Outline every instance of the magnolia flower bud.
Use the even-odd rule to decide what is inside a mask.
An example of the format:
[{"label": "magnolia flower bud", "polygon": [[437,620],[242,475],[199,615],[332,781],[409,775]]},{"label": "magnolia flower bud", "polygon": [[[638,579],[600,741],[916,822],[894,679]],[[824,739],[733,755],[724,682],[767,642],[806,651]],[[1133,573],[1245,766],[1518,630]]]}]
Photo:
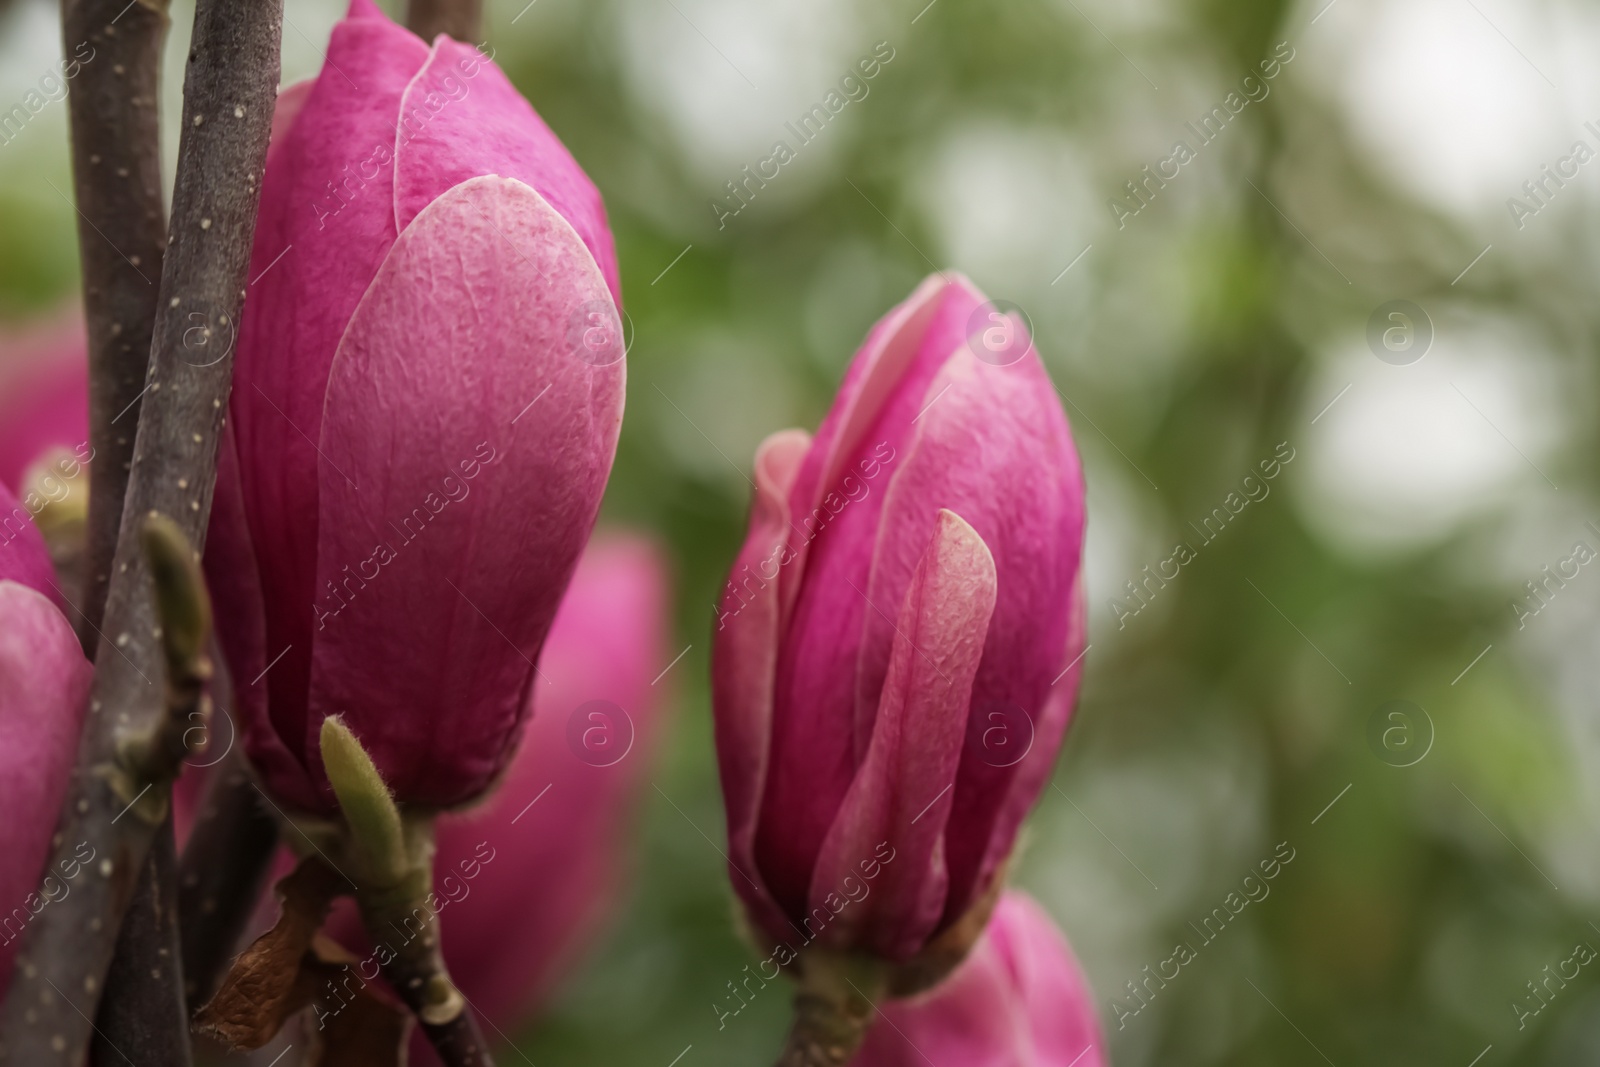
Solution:
[{"label": "magnolia flower bud", "polygon": [[[714,709],[734,886],[761,935],[794,947],[864,955],[901,969],[887,984],[900,990],[928,985],[961,958],[982,926],[1021,821],[1046,781],[1073,707],[1085,625],[1080,573],[1085,501],[1078,457],[1058,398],[1020,319],[1001,315],[964,278],[935,276],[875,326],[854,361],[815,439],[796,429],[771,436],[757,453],[751,527],[720,606],[713,661]],[[979,348],[982,330],[1002,330],[1008,348]]]},{"label": "magnolia flower bud", "polygon": [[[88,442],[87,345],[81,311],[71,310],[0,340],[0,482],[28,502],[23,486],[26,472],[52,449],[67,449],[76,463],[86,463],[90,457]],[[68,466],[61,471],[70,479],[74,468]]]},{"label": "magnolia flower bud", "polygon": [[333,30],[322,75],[280,94],[264,176],[248,296],[236,340],[198,308],[189,359],[211,363],[236,346],[236,370],[207,555],[220,636],[235,677],[244,746],[266,788],[290,809],[327,815],[335,809],[317,746],[322,720],[338,714],[363,745],[400,803],[447,808],[477,798],[504,767],[523,725],[541,644],[597,513],[620,427],[624,380],[614,253],[600,197],[577,164],[495,65],[473,49],[441,35],[431,46],[386,19],[369,0],[355,0]]}]

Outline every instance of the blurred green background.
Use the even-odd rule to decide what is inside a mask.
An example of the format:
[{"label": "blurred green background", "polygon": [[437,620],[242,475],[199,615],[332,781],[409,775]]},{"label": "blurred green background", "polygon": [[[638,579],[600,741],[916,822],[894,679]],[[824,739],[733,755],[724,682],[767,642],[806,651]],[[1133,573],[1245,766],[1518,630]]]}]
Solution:
[{"label": "blurred green background", "polygon": [[[617,238],[632,329],[628,412],[604,518],[659,534],[675,559],[680,649],[673,729],[640,800],[636,861],[623,912],[508,1063],[665,1066],[690,1045],[681,1067],[770,1063],[786,1026],[786,996],[775,987],[719,1031],[714,1005],[751,956],[732,933],[705,682],[713,600],[742,534],[753,446],[774,428],[815,425],[868,325],[938,266],[1024,308],[1071,417],[1089,480],[1091,644],[1081,705],[1054,779],[1030,822],[1017,878],[1059,919],[1088,971],[1118,1067],[1226,1064],[1594,1064],[1600,1057],[1600,970],[1589,966],[1537,1013],[1526,983],[1600,937],[1600,755],[1597,567],[1529,593],[1580,542],[1600,550],[1595,501],[1597,165],[1555,184],[1540,169],[1600,141],[1600,4],[1525,0],[984,0],[490,0],[485,34],[498,59],[603,190]],[[64,104],[52,104],[0,150],[0,315],[13,324],[71,299],[77,264],[66,149]],[[719,220],[715,199],[883,41],[894,58],[740,213]],[[60,53],[54,5],[18,0],[0,15],[0,96],[20,99]],[[313,75],[339,4],[288,0],[284,80]],[[1193,929],[1283,842],[1295,858],[1211,945]],[[1284,442],[1294,459],[1209,542],[1197,529]],[[1203,147],[1191,128],[1272,58],[1279,73]],[[1126,986],[1183,939],[1200,952],[1140,1013]],[[163,101],[173,131],[190,6],[176,2]],[[1398,352],[1368,343],[1375,312],[1394,299],[1416,304]],[[1183,542],[1197,555],[1141,605],[1126,588]],[[1141,204],[1126,192],[1183,139],[1197,152]]]}]

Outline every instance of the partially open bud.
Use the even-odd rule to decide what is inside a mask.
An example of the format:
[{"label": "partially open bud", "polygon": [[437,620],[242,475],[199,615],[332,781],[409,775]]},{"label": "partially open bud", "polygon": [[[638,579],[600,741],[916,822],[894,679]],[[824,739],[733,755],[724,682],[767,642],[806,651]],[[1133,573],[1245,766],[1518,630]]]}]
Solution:
[{"label": "partially open bud", "polygon": [[1085,496],[1079,462],[1061,403],[1019,317],[1001,313],[963,277],[934,276],[870,331],[815,438],[795,429],[774,435],[758,451],[750,529],[720,607],[712,671],[718,754],[727,811],[731,880],[762,940],[793,946],[805,974],[807,952],[852,953],[884,962],[892,989],[925,988],[958,963],[986,922],[1021,821],[1047,780],[1073,708],[1085,635],[1081,571]]}]

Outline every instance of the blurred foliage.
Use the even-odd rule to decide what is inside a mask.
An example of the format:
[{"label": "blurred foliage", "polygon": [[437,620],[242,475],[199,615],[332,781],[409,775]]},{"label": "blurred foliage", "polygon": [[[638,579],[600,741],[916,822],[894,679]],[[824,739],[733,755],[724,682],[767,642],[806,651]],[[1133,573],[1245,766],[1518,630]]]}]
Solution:
[{"label": "blurred foliage", "polygon": [[[1584,940],[1600,946],[1594,727],[1595,593],[1566,590],[1526,637],[1508,605],[1579,537],[1595,510],[1593,215],[1587,192],[1535,240],[1417,195],[1360,129],[1339,79],[1361,28],[1393,7],[1379,0],[1294,5],[1272,0],[837,0],[747,5],[719,0],[496,0],[486,32],[500,62],[604,191],[617,240],[632,336],[628,409],[604,520],[654,531],[673,549],[683,659],[667,676],[678,697],[674,728],[641,799],[636,860],[623,913],[521,1046],[526,1063],[664,1066],[692,1045],[682,1065],[769,1063],[786,1023],[785,991],[773,986],[720,1030],[714,1005],[753,957],[733,933],[705,684],[713,600],[743,531],[749,455],[768,431],[816,423],[868,326],[932,269],[950,267],[1026,309],[1074,425],[1090,484],[1092,644],[1077,722],[1029,829],[1018,878],[1056,915],[1086,964],[1119,1067],[1286,1064],[1592,1064],[1600,1050],[1600,992],[1589,969],[1518,1027],[1526,984]],[[1325,473],[1381,425],[1329,431],[1361,397],[1417,380],[1417,367],[1382,368],[1362,340],[1372,310],[1402,296],[1433,313],[1445,383],[1461,381],[1484,351],[1512,392],[1549,380],[1535,463],[1498,419],[1471,424],[1513,472],[1491,485],[1469,481],[1454,519],[1414,537],[1403,497],[1387,547],[1351,535]],[[0,150],[0,312],[42,309],[70,294],[74,230],[34,172],[65,174],[61,109]],[[720,229],[711,201],[881,39],[896,57],[795,162]],[[1121,229],[1106,204],[1285,40],[1297,50],[1280,77]],[[1203,948],[1194,927],[1283,841],[1296,852],[1261,899]],[[1391,699],[1426,708],[1430,748],[1406,768],[1370,740],[1370,719]],[[1211,544],[1193,530],[1282,441],[1297,457]],[[291,0],[284,47],[289,75],[313,74],[336,6]],[[1199,556],[1122,625],[1109,603],[1183,539]],[[1200,954],[1121,1027],[1115,1004],[1138,1006],[1127,986],[1183,939]],[[1532,77],[1509,52],[1483,78]],[[181,58],[187,9],[175,4],[172,54]],[[38,2],[3,16],[23,26]],[[1415,472],[1414,455],[1379,456]]]}]

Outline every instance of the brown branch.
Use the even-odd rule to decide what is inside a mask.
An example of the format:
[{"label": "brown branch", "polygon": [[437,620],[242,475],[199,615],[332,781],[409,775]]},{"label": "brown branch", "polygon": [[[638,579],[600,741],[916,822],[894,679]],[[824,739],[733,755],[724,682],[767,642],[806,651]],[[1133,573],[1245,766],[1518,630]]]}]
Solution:
[{"label": "brown branch", "polygon": [[95,1029],[90,1062],[95,1065],[162,1064],[171,1067],[187,1067],[192,1061],[187,1016],[183,1008],[179,954],[179,932],[176,902],[169,888],[175,883],[175,845],[170,813],[146,858],[135,896],[121,927]]},{"label": "brown branch", "polygon": [[157,615],[150,598],[151,572],[135,534],[152,512],[167,516],[190,545],[202,546],[212,497],[217,445],[231,382],[232,341],[243,297],[279,67],[282,0],[241,4],[198,0],[185,86],[185,103],[168,251],[163,267],[151,353],[150,388],[143,405],[108,598],[88,719],[48,868],[72,854],[81,841],[97,855],[78,879],[71,895],[42,910],[26,929],[8,997],[0,1013],[0,1063],[75,1067],[83,1060],[116,936],[149,848],[167,812],[186,723],[170,722],[160,630],[173,622]]},{"label": "brown branch", "polygon": [[239,942],[264,887],[278,838],[278,825],[236,753],[223,762],[209,784],[181,860],[178,892],[182,934],[182,956],[186,998],[191,1013],[210,999],[224,970],[237,953]]},{"label": "brown branch", "polygon": [[475,44],[480,41],[482,17],[482,0],[408,0],[406,26],[430,44],[439,33],[444,33],[459,41]]},{"label": "brown branch", "polygon": [[63,39],[68,64],[80,63],[68,97],[74,183],[90,370],[90,443],[94,460],[90,484],[89,529],[79,631],[86,653],[93,656],[102,621],[149,359],[166,236],[160,165],[158,86],[163,44],[168,24],[166,0],[65,0],[62,6]]}]

